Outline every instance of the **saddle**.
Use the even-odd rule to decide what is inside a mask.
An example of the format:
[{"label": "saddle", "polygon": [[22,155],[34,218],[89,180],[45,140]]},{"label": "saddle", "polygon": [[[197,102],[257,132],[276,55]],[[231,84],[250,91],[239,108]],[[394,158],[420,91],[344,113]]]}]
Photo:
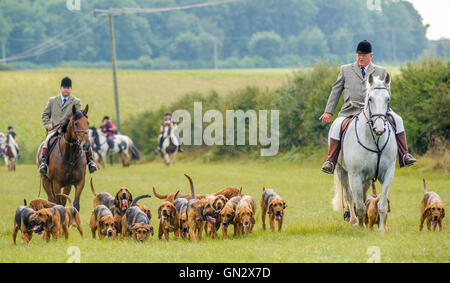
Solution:
[{"label": "saddle", "polygon": [[[341,139],[340,140],[342,145],[343,138],[347,129],[348,129],[348,126],[352,120],[356,117],[356,115],[352,115],[350,116],[345,118],[342,123],[341,126],[340,131],[340,135]],[[396,130],[396,126],[395,121],[392,115],[388,113],[387,113],[386,117],[387,115],[388,120],[393,127],[394,129],[394,133]]]},{"label": "saddle", "polygon": [[55,133],[49,140],[47,145],[48,151],[48,155],[49,157],[51,153],[55,147],[59,138],[62,135],[59,133]]}]

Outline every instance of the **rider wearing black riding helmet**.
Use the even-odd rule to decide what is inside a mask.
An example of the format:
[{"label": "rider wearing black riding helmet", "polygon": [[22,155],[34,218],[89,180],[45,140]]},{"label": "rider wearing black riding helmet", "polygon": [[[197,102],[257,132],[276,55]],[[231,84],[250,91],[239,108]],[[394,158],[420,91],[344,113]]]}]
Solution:
[{"label": "rider wearing black riding helmet", "polygon": [[174,128],[174,132],[179,144],[178,148],[178,152],[184,152],[184,151],[181,147],[181,145],[180,138],[178,134],[178,130],[176,122],[173,120],[172,119],[172,115],[170,112],[166,112],[165,115],[163,122],[161,123],[160,130],[160,134],[158,138],[158,145],[155,151],[160,153],[164,140],[162,137],[163,137],[164,125],[165,122],[169,121],[173,124]]}]

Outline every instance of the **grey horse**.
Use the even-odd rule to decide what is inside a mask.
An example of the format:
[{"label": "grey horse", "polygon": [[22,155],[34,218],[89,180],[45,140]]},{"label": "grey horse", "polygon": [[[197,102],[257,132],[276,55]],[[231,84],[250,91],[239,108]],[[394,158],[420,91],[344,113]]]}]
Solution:
[{"label": "grey horse", "polygon": [[367,92],[364,104],[358,105],[362,110],[349,124],[343,137],[341,154],[338,161],[334,178],[335,182],[335,196],[333,200],[334,209],[337,210],[339,206],[344,204],[344,199],[350,211],[350,223],[354,226],[363,226],[363,218],[366,213],[365,203],[367,192],[372,182],[378,179],[381,184],[381,195],[378,207],[380,218],[379,230],[384,232],[385,222],[388,209],[387,199],[390,186],[394,176],[397,147],[394,128],[387,117],[389,111],[390,89],[390,77],[388,73],[383,81],[370,75],[366,84]]}]

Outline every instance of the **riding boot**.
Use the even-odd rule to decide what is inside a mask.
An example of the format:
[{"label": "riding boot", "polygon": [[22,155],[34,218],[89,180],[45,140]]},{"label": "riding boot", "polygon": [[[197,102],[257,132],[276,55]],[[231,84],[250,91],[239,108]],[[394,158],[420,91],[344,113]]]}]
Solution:
[{"label": "riding boot", "polygon": [[155,152],[161,152],[162,146],[164,139],[161,137],[163,136],[161,136],[158,141],[158,145],[156,149],[155,148]]},{"label": "riding boot", "polygon": [[324,172],[329,174],[333,174],[335,167],[339,154],[341,144],[340,140],[337,140],[330,138],[330,143],[329,148],[327,161],[324,163],[321,169]]},{"label": "riding boot", "polygon": [[184,151],[181,147],[181,145],[179,145],[178,148],[178,152],[183,153]]},{"label": "riding boot", "polygon": [[41,163],[38,169],[38,170],[41,174],[46,175],[48,173],[47,156],[48,152],[47,148],[43,147],[42,150],[41,159]]},{"label": "riding boot", "polygon": [[93,159],[93,157],[92,150],[88,150],[90,151],[86,152],[86,156],[88,161],[88,167],[90,174],[94,173],[97,169],[97,166]]},{"label": "riding boot", "polygon": [[416,161],[416,160],[408,151],[406,136],[405,132],[400,132],[402,133],[396,134],[396,138],[398,149],[398,153],[400,169],[402,167],[409,166],[413,165]]}]

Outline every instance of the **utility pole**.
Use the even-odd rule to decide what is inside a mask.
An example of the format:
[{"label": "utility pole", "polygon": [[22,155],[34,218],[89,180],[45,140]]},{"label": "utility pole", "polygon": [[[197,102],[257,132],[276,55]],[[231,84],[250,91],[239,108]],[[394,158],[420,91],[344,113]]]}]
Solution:
[{"label": "utility pole", "polygon": [[2,62],[5,63],[6,63],[6,38],[3,38],[1,39],[2,43]]},{"label": "utility pole", "polygon": [[116,55],[115,40],[114,31],[113,20],[113,16],[110,12],[108,16],[109,20],[110,44],[111,48],[111,52],[112,66],[113,72],[114,94],[115,100],[116,116],[116,120],[117,128],[119,132],[121,131],[120,114],[119,103],[119,99],[117,82],[116,63]]},{"label": "utility pole", "polygon": [[214,55],[213,54],[214,58],[214,69],[218,69],[218,60],[217,56],[218,57],[217,43],[217,39],[214,35],[212,38],[213,39]]},{"label": "utility pole", "polygon": [[393,58],[394,62],[397,62],[396,45],[395,29],[393,28],[391,28],[391,36],[393,52]]}]

